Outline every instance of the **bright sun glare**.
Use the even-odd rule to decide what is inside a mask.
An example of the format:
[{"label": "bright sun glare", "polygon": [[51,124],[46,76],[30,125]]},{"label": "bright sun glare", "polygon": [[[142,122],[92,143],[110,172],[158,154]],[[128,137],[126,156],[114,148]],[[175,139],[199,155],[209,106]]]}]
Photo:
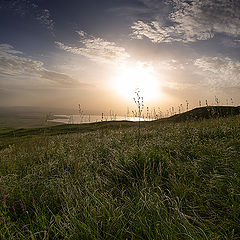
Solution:
[{"label": "bright sun glare", "polygon": [[118,92],[123,96],[130,100],[131,99],[133,99],[136,89],[140,89],[140,95],[144,97],[144,101],[150,101],[154,100],[158,98],[160,94],[159,89],[159,84],[157,80],[156,79],[153,67],[148,65],[140,64],[138,64],[134,67],[126,66],[122,66],[118,76],[116,77],[114,82],[114,86],[117,92]]}]

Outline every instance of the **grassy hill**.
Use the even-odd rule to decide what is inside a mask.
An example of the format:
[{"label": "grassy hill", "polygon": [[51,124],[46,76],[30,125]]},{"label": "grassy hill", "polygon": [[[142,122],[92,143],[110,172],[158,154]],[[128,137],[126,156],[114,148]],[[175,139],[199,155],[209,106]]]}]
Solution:
[{"label": "grassy hill", "polygon": [[[240,231],[240,127],[240,116],[231,113],[230,117],[195,121],[185,121],[183,116],[192,114],[191,112],[182,114],[182,121],[164,120],[142,124],[139,133],[138,124],[129,122],[106,122],[78,125],[64,125],[45,128],[6,130],[2,131],[0,137],[2,149],[0,153],[0,239],[189,239],[239,239]],[[206,111],[202,109],[191,110],[194,112]],[[187,117],[188,120],[199,119]]]},{"label": "grassy hill", "polygon": [[213,118],[226,117],[238,115],[240,114],[240,107],[226,106],[209,106],[207,107],[203,107],[195,108],[186,112],[174,115],[168,118],[157,120],[160,121],[168,121],[177,122],[193,120],[198,120],[209,119]]}]

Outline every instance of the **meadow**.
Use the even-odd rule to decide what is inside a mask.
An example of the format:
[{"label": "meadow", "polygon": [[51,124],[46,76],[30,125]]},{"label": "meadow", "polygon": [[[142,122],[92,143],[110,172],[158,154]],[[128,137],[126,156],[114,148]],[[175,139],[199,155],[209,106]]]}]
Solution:
[{"label": "meadow", "polygon": [[139,132],[138,124],[126,122],[105,122],[92,124],[74,125],[67,125],[35,129],[5,130],[1,132],[0,141],[0,186],[1,190],[0,213],[0,239],[145,239],[240,239],[240,115],[208,120],[174,122],[170,121],[158,121],[141,124]]}]

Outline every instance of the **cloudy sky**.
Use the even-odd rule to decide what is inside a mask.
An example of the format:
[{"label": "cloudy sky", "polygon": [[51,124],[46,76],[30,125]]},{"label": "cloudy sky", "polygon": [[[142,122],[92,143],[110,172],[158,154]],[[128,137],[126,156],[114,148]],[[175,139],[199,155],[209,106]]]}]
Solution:
[{"label": "cloudy sky", "polygon": [[0,106],[45,106],[70,108],[77,108],[79,102],[84,109],[92,113],[113,110],[119,113],[125,113],[128,106],[134,108],[134,91],[138,88],[146,106],[167,109],[172,106],[177,107],[181,104],[185,104],[187,99],[192,108],[197,106],[200,100],[203,106],[207,99],[209,104],[215,104],[215,95],[219,99],[221,105],[240,104],[240,0],[129,0],[90,0],[86,1],[72,0],[0,0]]}]

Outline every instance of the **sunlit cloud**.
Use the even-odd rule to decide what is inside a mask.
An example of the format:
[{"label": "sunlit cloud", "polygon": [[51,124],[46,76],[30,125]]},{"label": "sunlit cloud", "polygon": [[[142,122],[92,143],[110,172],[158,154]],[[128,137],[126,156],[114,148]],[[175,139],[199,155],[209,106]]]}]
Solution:
[{"label": "sunlit cloud", "polygon": [[228,88],[237,89],[240,87],[240,62],[232,59],[228,57],[200,57],[202,58],[191,59],[179,61],[174,59],[166,60],[161,60],[155,63],[155,69],[163,75],[165,80],[163,84],[169,88],[182,89],[188,88],[202,87],[208,90],[216,90],[224,88]]},{"label": "sunlit cloud", "polygon": [[131,56],[126,52],[125,48],[118,46],[115,42],[111,42],[98,37],[96,37],[89,35],[83,31],[77,31],[78,36],[79,35],[82,46],[80,47],[69,46],[57,41],[56,43],[59,48],[68,52],[75,54],[81,55],[93,61],[99,62],[110,63],[119,63],[123,62]]},{"label": "sunlit cloud", "polygon": [[[161,16],[156,16],[148,21],[143,21],[141,20],[135,21],[131,27],[132,32],[130,37],[137,39],[141,39],[145,37],[149,38],[153,43],[180,41],[181,42],[194,42],[198,40],[205,40],[213,38],[216,33],[222,33],[234,37],[238,37],[240,34],[240,4],[229,0],[217,1],[207,0],[203,1],[195,0],[188,1],[176,0],[168,0],[164,2],[169,5],[173,6],[173,11],[168,16],[168,21],[160,22]],[[148,7],[152,7],[153,13],[160,4],[156,3],[150,4],[150,1],[142,0]]]},{"label": "sunlit cloud", "polygon": [[194,65],[197,66],[200,71],[198,73],[202,75],[207,81],[206,83],[210,86],[215,88],[232,87],[240,87],[240,61],[235,61],[227,57],[202,57],[200,58],[199,58],[194,61]]}]

